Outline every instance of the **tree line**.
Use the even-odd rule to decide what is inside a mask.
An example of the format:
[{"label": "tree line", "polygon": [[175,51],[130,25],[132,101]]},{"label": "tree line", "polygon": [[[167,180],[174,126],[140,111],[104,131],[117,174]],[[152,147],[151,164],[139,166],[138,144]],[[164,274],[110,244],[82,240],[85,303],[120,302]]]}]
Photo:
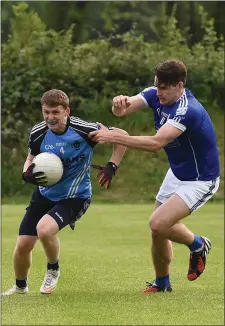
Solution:
[{"label": "tree line", "polygon": [[[95,39],[101,37],[107,37],[110,35],[122,34],[131,30],[135,31],[137,35],[143,34],[146,41],[156,41],[160,39],[160,34],[161,24],[165,15],[169,16],[174,15],[178,23],[178,28],[185,32],[188,38],[189,45],[193,45],[201,39],[204,31],[201,29],[200,18],[198,10],[199,5],[203,6],[204,10],[208,13],[209,19],[213,18],[215,22],[215,30],[218,37],[221,35],[225,36],[225,20],[224,16],[225,8],[225,2],[221,1],[204,1],[200,2],[190,1],[95,1],[27,1],[28,6],[35,10],[46,25],[48,29],[53,29],[56,31],[67,30],[73,23],[72,39],[74,43],[83,43],[91,39]],[[10,32],[10,21],[13,16],[13,5],[21,3],[21,1],[2,1],[2,41],[4,42],[8,39]]]}]

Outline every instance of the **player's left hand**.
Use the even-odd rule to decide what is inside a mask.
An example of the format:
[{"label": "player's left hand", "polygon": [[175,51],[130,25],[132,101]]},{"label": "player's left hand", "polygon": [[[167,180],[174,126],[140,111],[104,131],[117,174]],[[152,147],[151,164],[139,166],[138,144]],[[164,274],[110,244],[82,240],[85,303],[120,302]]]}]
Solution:
[{"label": "player's left hand", "polygon": [[27,169],[26,171],[22,173],[22,178],[25,182],[30,183],[34,185],[41,186],[45,186],[47,183],[47,177],[44,172],[33,172],[34,166],[35,168],[35,163],[31,163],[31,164]]},{"label": "player's left hand", "polygon": [[100,165],[92,165],[92,167],[93,167],[100,170],[100,171],[97,176],[98,181],[101,187],[103,187],[106,189],[108,189],[111,183],[112,179],[116,172],[117,168],[118,168],[116,164],[111,162],[108,162],[106,166]]},{"label": "player's left hand", "polygon": [[112,136],[112,132],[102,124],[100,123],[98,123],[101,129],[94,131],[90,132],[88,136],[92,139],[91,140],[97,143],[103,144],[104,143],[110,142],[111,136]]}]

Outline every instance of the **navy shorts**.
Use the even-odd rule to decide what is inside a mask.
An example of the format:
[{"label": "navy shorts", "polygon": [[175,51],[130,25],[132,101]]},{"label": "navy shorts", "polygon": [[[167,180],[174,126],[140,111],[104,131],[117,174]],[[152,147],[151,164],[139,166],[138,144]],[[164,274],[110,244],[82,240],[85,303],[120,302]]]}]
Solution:
[{"label": "navy shorts", "polygon": [[60,230],[69,224],[72,229],[74,229],[76,221],[85,213],[89,206],[91,202],[91,198],[85,198],[87,199],[79,198],[72,198],[59,201],[55,202],[48,199],[40,194],[38,187],[33,193],[29,206],[26,208],[26,212],[24,217],[20,225],[19,231],[19,235],[28,235],[37,236],[37,232],[36,228],[38,223],[42,217],[46,214],[50,215],[54,219],[58,225]]}]

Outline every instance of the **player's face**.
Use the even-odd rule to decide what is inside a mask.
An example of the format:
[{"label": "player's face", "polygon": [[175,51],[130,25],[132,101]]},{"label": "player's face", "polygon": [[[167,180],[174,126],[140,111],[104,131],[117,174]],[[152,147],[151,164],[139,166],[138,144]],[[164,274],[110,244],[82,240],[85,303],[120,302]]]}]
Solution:
[{"label": "player's face", "polygon": [[157,95],[159,99],[161,105],[171,105],[176,102],[177,99],[182,95],[183,89],[183,84],[184,83],[180,82],[175,86],[169,85],[164,85],[166,84],[162,83],[159,85],[157,85]]},{"label": "player's face", "polygon": [[50,129],[55,132],[59,132],[59,133],[64,131],[66,127],[67,119],[68,115],[70,114],[70,110],[69,107],[65,109],[62,105],[61,105],[51,108],[45,105],[42,106],[42,111],[44,119]]}]

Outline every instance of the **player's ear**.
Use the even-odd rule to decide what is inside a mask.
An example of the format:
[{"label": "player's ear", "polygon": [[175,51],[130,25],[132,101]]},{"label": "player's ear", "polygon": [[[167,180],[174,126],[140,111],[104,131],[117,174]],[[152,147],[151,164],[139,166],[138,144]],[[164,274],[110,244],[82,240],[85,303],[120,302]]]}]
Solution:
[{"label": "player's ear", "polygon": [[69,116],[70,114],[70,108],[68,106],[66,109],[66,115]]},{"label": "player's ear", "polygon": [[179,89],[182,89],[184,86],[184,84],[181,80],[178,84]]}]

